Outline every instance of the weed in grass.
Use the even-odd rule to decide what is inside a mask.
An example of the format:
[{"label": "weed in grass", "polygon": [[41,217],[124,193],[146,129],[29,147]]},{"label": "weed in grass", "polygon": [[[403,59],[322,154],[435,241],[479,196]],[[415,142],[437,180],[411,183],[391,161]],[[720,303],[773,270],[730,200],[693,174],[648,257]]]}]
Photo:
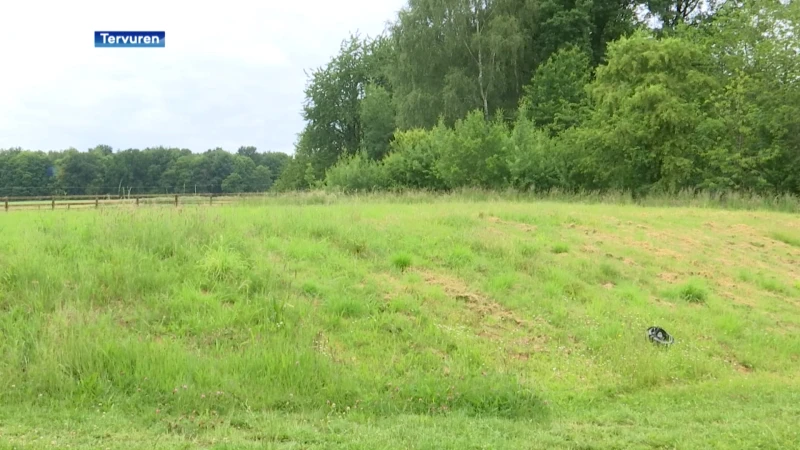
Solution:
[{"label": "weed in grass", "polygon": [[704,282],[697,279],[691,279],[682,285],[679,289],[680,298],[690,303],[705,303],[708,296],[708,289]]},{"label": "weed in grass", "polygon": [[767,291],[780,294],[791,294],[791,289],[779,280],[773,277],[761,276],[763,277],[759,277],[758,284],[761,288]]},{"label": "weed in grass", "polygon": [[321,290],[315,282],[311,280],[307,280],[302,283],[301,289],[304,293],[312,297],[319,297],[321,294]]},{"label": "weed in grass", "polygon": [[392,265],[396,268],[402,271],[405,271],[412,266],[412,259],[410,255],[405,253],[397,253],[392,256]]},{"label": "weed in grass", "polygon": [[800,247],[800,235],[792,234],[785,232],[773,232],[769,235],[774,239],[794,247]]},{"label": "weed in grass", "polygon": [[567,244],[563,243],[557,243],[552,246],[552,252],[556,254],[561,254],[569,252],[569,247]]},{"label": "weed in grass", "polygon": [[600,281],[604,283],[615,283],[619,281],[621,277],[621,273],[616,267],[607,262],[601,262],[599,265],[599,269]]},{"label": "weed in grass", "polygon": [[751,269],[741,269],[738,273],[739,280],[752,284],[765,291],[783,295],[794,295],[797,289],[785,283],[773,275],[764,273],[760,271],[754,271]]},{"label": "weed in grass", "polygon": [[536,256],[541,252],[541,248],[529,242],[523,241],[518,243],[515,247],[520,255],[525,258],[532,258]]},{"label": "weed in grass", "polygon": [[367,314],[369,310],[368,305],[360,299],[347,297],[337,297],[326,300],[326,308],[332,315],[344,318],[354,318],[363,316]]}]

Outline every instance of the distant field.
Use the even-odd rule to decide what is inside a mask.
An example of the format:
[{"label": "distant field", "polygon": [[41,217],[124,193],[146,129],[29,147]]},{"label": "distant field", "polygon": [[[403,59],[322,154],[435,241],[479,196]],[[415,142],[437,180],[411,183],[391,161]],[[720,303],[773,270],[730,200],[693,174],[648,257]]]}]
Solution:
[{"label": "distant field", "polygon": [[[800,216],[788,213],[543,202],[467,201],[453,197],[435,202],[343,197],[317,204],[313,201],[280,197],[245,201],[223,208],[102,208],[88,213],[17,211],[0,217],[0,448],[281,448],[444,448],[448,449],[657,448],[794,448],[800,437]],[[644,338],[651,324],[665,327],[678,341],[669,349],[656,348]]]}]

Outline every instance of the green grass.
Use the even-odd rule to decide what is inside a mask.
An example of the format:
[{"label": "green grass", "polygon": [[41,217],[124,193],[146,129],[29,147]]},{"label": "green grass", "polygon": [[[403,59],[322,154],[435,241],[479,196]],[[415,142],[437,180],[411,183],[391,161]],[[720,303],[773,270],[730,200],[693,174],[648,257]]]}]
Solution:
[{"label": "green grass", "polygon": [[[277,197],[217,208],[116,208],[82,211],[14,211],[0,217],[0,448],[485,448],[791,448],[800,438],[795,422],[800,410],[800,321],[799,248],[776,240],[773,224],[800,230],[798,216],[768,212],[478,199],[319,195]],[[653,325],[664,327],[677,341],[667,350],[647,343],[644,330]]]},{"label": "green grass", "polygon": [[788,245],[800,248],[800,235],[788,233],[789,232],[774,232],[770,235],[776,240],[782,242]]},{"label": "green grass", "polygon": [[704,282],[696,279],[691,279],[679,288],[680,297],[686,301],[692,303],[705,303],[708,296],[708,291]]}]

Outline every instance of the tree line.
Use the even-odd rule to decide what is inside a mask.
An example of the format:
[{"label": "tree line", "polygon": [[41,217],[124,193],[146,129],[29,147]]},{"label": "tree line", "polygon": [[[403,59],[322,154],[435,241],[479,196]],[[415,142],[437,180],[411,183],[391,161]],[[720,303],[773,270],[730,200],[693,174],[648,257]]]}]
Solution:
[{"label": "tree line", "polygon": [[187,149],[157,147],[142,149],[130,149],[116,152],[108,145],[99,145],[83,153],[74,148],[58,152],[28,151],[17,148],[0,151],[0,196],[101,195],[118,195],[176,193],[232,193],[268,191],[291,159],[288,154],[277,152],[258,153],[255,147],[242,146],[235,154],[219,148],[200,153],[193,153]]},{"label": "tree line", "polygon": [[312,72],[305,93],[305,127],[296,144],[295,153],[274,186],[281,191],[326,187],[348,191],[414,188],[436,190],[475,187],[498,189],[585,191],[623,190],[638,195],[684,191],[744,191],[765,194],[800,194],[800,3],[775,0],[718,1],[686,0],[410,0],[385,33],[373,38],[349,37],[329,63]]},{"label": "tree line", "polygon": [[133,193],[252,192],[327,188],[348,191],[395,189],[448,190],[467,187],[537,191],[624,191],[639,195],[684,191],[751,192],[763,195],[800,193],[800,2],[778,0],[409,0],[384,33],[374,38],[351,35],[327,64],[310,72],[303,108],[304,128],[296,142],[294,154],[258,153],[254,147],[242,147],[234,154],[217,148],[198,155],[177,147],[116,151],[102,145],[88,151],[37,152],[18,149],[0,150],[0,196]]}]

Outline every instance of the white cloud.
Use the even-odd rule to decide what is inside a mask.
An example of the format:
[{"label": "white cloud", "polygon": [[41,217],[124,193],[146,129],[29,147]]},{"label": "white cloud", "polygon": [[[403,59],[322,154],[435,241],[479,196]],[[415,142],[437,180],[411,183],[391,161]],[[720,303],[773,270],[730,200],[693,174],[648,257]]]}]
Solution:
[{"label": "white cloud", "polygon": [[[233,151],[240,145],[256,145],[260,150],[290,151],[303,122],[300,113],[306,79],[303,70],[324,65],[351,31],[376,36],[406,0],[295,0],[290,2],[227,0],[222,2],[199,0],[146,0],[134,2],[116,2],[92,0],[28,0],[4,4],[0,27],[0,148],[15,146],[45,150],[72,147],[83,149],[102,143],[121,148],[172,145],[199,151],[220,146]],[[167,32],[165,49],[93,48],[95,30],[143,30]]]}]

